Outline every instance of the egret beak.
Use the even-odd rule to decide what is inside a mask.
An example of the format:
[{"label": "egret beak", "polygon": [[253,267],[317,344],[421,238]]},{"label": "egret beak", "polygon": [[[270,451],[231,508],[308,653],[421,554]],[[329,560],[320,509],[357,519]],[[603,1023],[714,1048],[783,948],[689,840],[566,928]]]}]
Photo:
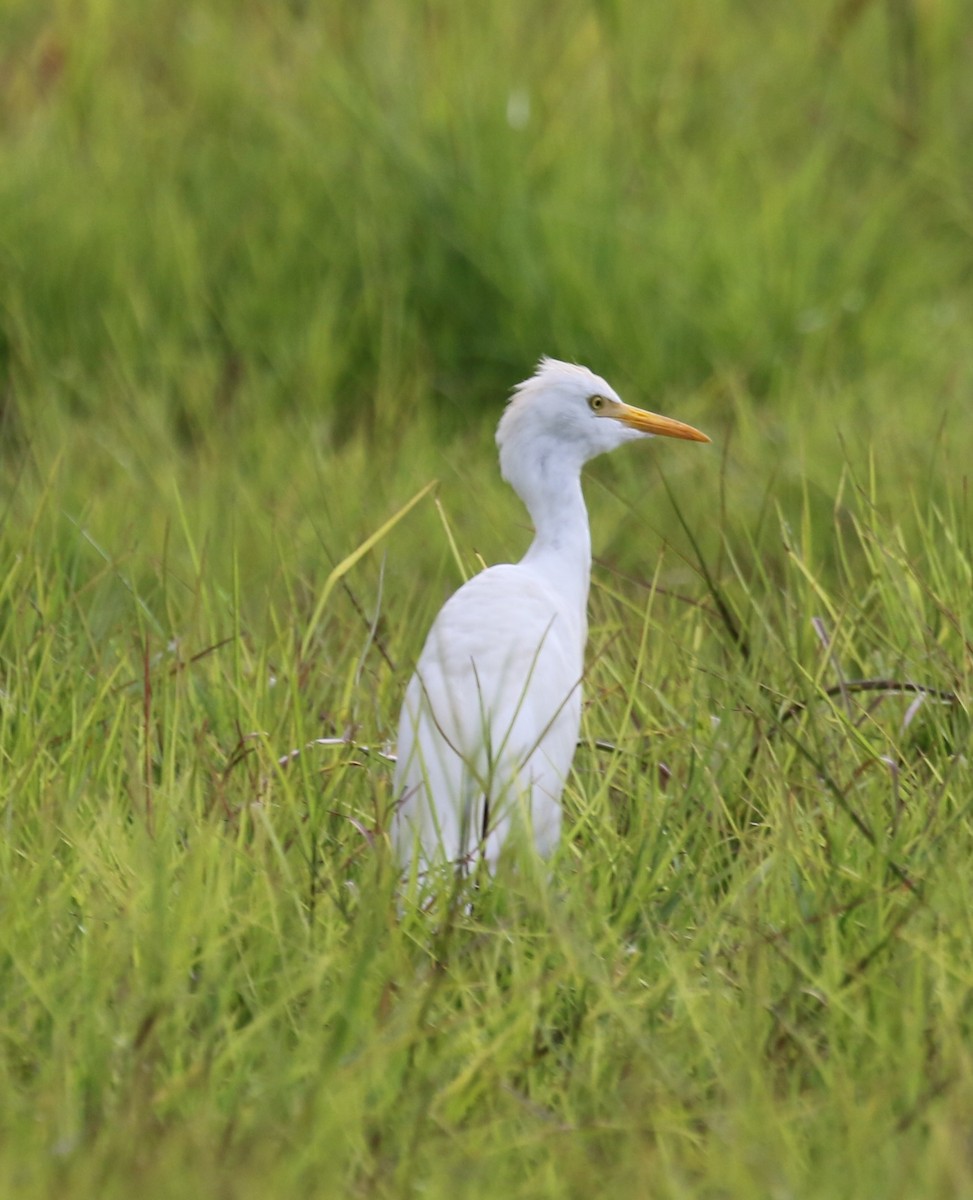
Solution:
[{"label": "egret beak", "polygon": [[705,434],[686,423],[624,404],[610,414],[627,426],[647,434],[708,443],[711,439]]}]

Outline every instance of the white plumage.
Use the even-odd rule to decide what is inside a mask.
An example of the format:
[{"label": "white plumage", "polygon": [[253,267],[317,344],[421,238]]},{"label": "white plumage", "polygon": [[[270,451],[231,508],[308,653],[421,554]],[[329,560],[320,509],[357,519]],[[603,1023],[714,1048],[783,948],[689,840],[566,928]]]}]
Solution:
[{"label": "white plumage", "polygon": [[521,562],[490,567],[466,583],[445,604],[433,624],[406,692],[399,728],[392,838],[399,861],[407,871],[415,861],[421,875],[436,863],[451,862],[466,870],[482,857],[492,870],[511,831],[520,828],[543,856],[557,844],[561,823],[560,799],[578,738],[591,556],[590,535],[580,479],[583,463],[628,441],[655,434],[708,442],[708,438],[688,425],[625,405],[605,380],[583,367],[543,358],[534,375],[516,388],[496,430],[501,472],[528,508],[536,534]]}]

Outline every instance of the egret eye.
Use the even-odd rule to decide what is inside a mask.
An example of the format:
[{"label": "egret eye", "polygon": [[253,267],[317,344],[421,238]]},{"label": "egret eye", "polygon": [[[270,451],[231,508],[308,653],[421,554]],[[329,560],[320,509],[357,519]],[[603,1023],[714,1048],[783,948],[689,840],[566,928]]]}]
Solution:
[{"label": "egret eye", "polygon": [[588,399],[589,406],[592,411],[596,413],[603,411],[607,402],[603,396],[599,395],[593,395]]}]

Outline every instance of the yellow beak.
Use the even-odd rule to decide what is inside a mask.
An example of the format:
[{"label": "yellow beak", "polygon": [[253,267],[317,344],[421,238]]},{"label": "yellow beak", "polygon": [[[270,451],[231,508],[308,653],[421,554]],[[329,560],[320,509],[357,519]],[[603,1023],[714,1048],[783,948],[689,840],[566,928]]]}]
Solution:
[{"label": "yellow beak", "polygon": [[674,419],[637,408],[623,403],[609,414],[624,424],[639,431],[657,436],[662,436],[707,443],[711,440],[708,436],[690,425]]}]

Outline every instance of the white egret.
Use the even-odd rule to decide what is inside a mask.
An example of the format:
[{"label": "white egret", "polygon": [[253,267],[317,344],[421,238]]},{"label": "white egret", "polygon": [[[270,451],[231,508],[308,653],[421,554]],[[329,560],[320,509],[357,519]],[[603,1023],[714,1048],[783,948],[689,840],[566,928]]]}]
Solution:
[{"label": "white egret", "polygon": [[689,425],[626,405],[605,380],[583,367],[542,357],[534,375],[516,387],[496,430],[501,472],[528,509],[536,535],[520,563],[491,566],[464,584],[443,606],[430,631],[405,695],[399,726],[392,839],[400,863],[407,871],[414,862],[421,876],[435,863],[455,863],[462,872],[483,858],[492,871],[511,831],[519,827],[545,857],[556,846],[561,826],[560,799],[578,739],[591,557],[590,535],[580,476],[587,460],[636,439],[656,435],[706,442],[710,439]]}]

